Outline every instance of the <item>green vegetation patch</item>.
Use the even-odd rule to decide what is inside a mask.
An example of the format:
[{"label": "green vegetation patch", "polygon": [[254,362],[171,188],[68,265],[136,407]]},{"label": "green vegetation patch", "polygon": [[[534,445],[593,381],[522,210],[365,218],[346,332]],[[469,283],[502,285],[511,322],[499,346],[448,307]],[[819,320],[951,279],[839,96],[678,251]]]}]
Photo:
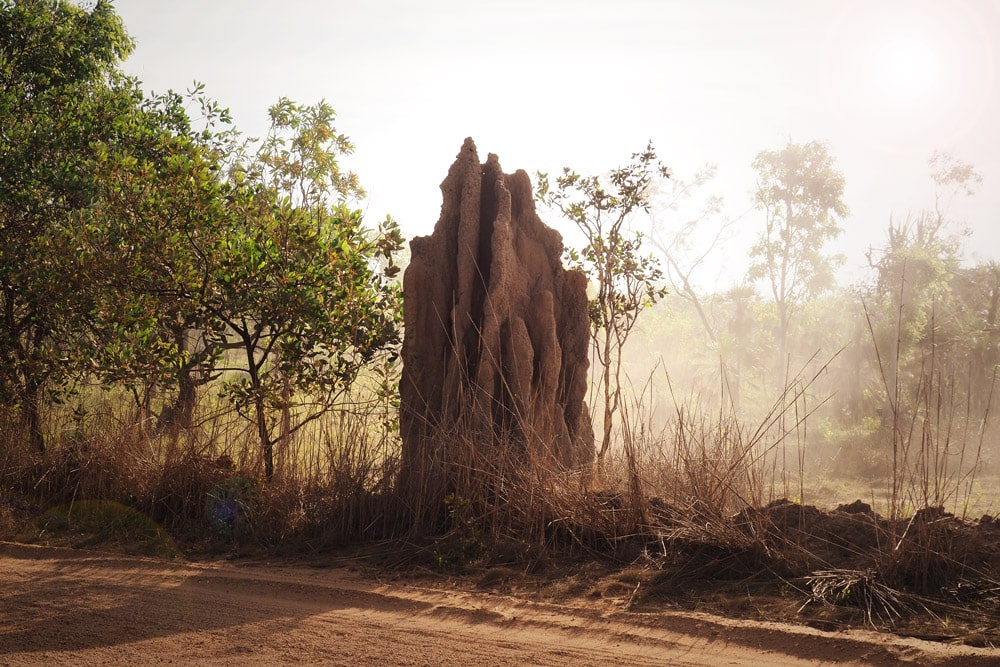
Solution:
[{"label": "green vegetation patch", "polygon": [[79,548],[96,548],[128,554],[166,558],[175,558],[181,555],[174,541],[166,531],[145,514],[119,503],[108,501],[95,500],[77,502],[56,507],[43,513],[27,523],[15,537],[20,542]]}]

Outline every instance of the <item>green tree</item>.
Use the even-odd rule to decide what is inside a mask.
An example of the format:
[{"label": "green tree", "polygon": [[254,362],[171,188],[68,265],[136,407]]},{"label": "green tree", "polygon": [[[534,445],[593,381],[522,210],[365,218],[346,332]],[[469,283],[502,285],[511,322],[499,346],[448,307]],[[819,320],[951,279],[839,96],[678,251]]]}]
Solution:
[{"label": "green tree", "polygon": [[931,180],[935,183],[933,207],[899,221],[890,218],[886,233],[886,246],[879,250],[869,249],[868,260],[875,273],[875,282],[868,294],[875,342],[884,360],[884,382],[894,391],[909,386],[909,379],[921,376],[922,359],[933,353],[939,366],[949,357],[964,359],[966,354],[961,348],[976,337],[986,324],[976,317],[987,306],[971,304],[979,299],[977,283],[990,284],[990,270],[984,266],[981,271],[962,269],[963,240],[967,232],[949,213],[955,197],[973,196],[983,178],[971,165],[960,161],[948,154],[935,151],[929,161]]},{"label": "green tree", "polygon": [[394,255],[403,242],[396,223],[389,217],[375,229],[365,225],[360,211],[348,207],[347,199],[363,195],[354,175],[340,170],[337,158],[353,149],[348,139],[333,129],[334,111],[324,103],[306,107],[284,99],[270,109],[272,126],[265,140],[237,143],[225,113],[193,91],[210,126],[192,131],[182,100],[173,94],[151,102],[148,111],[156,120],[139,125],[155,128],[132,144],[106,147],[103,208],[94,212],[92,234],[82,246],[91,249],[99,275],[92,281],[104,290],[95,355],[107,380],[134,384],[142,378],[176,390],[176,399],[165,411],[173,419],[191,407],[195,387],[220,377],[225,395],[257,431],[267,479],[275,475],[275,455],[294,433],[330,409],[368,363],[397,347],[400,310]]},{"label": "green tree", "polygon": [[788,346],[787,339],[791,320],[797,311],[807,300],[832,286],[835,267],[843,261],[841,257],[824,254],[824,245],[842,232],[838,222],[848,216],[848,209],[842,200],[845,184],[844,176],[835,169],[833,160],[824,144],[815,141],[803,145],[790,142],[780,151],[762,151],[756,157],[752,165],[757,174],[756,206],[764,215],[765,227],[758,240],[751,248],[749,276],[752,280],[764,280],[769,287],[777,310],[779,363],[784,364]]},{"label": "green tree", "polygon": [[[121,118],[113,141],[96,143],[97,197],[88,210],[72,244],[78,248],[92,307],[84,321],[91,334],[81,339],[80,354],[88,359],[93,373],[106,385],[123,385],[133,392],[146,417],[155,414],[153,395],[162,394],[159,426],[190,426],[198,387],[218,377],[214,367],[226,349],[222,323],[199,304],[209,285],[211,259],[206,252],[226,233],[228,209],[223,173],[225,162],[236,138],[227,112],[203,96],[199,85],[186,98],[173,92],[145,100],[132,115]],[[193,128],[186,105],[197,102],[204,127]]]},{"label": "green tree", "polygon": [[210,284],[198,305],[225,325],[225,346],[238,348],[240,353],[219,369],[234,375],[226,381],[226,393],[240,412],[255,424],[264,457],[266,478],[274,475],[274,450],[299,429],[333,407],[336,398],[349,389],[363,368],[386,350],[396,350],[401,311],[394,256],[403,243],[396,221],[388,217],[376,228],[365,226],[361,212],[350,208],[344,198],[361,192],[353,175],[341,173],[336,158],[352,148],[348,140],[333,128],[334,112],[325,102],[307,108],[283,99],[271,108],[272,130],[257,150],[244,153],[234,165],[226,195],[230,208],[225,232],[208,251]]},{"label": "green tree", "polygon": [[[239,144],[226,112],[194,90],[189,100],[200,101],[204,127],[194,128],[184,98],[173,93],[146,100],[135,81],[122,76],[117,66],[132,46],[109,2],[97,2],[89,12],[66,2],[39,0],[0,5],[0,330],[0,401],[20,408],[35,447],[43,449],[40,411],[46,391],[54,399],[85,375],[133,389],[141,405],[149,407],[152,390],[175,390],[160,419],[188,421],[197,386],[219,377],[237,409],[257,426],[267,478],[274,474],[274,446],[331,407],[369,361],[396,348],[400,309],[393,257],[403,241],[392,218],[372,229],[347,202],[362,194],[354,174],[340,170],[337,159],[353,147],[333,127],[334,111],[323,103],[305,108],[282,99],[272,110],[272,130],[264,141]],[[276,437],[274,414],[283,416]]]},{"label": "green tree", "polygon": [[69,232],[94,200],[94,144],[111,133],[117,119],[132,112],[137,101],[134,85],[120,76],[116,67],[133,47],[110,3],[100,0],[88,11],[64,0],[26,0],[0,4],[0,398],[4,404],[18,407],[34,448],[45,448],[40,415],[47,391],[55,397],[74,373],[69,353],[79,332],[78,316],[86,307],[79,296],[82,279]]},{"label": "green tree", "polygon": [[891,430],[892,454],[891,500],[893,509],[904,491],[912,495],[911,500],[930,506],[944,503],[955,490],[951,482],[961,476],[962,484],[971,483],[980,454],[965,456],[971,433],[981,428],[988,418],[996,375],[996,354],[989,354],[997,339],[992,330],[996,318],[997,272],[990,266],[962,268],[963,239],[968,233],[949,211],[952,199],[974,195],[982,179],[973,167],[945,153],[935,152],[929,161],[931,179],[935,185],[933,206],[898,223],[890,218],[885,249],[869,251],[869,260],[877,275],[866,302],[867,322],[875,347],[872,394],[881,400],[881,415],[892,420],[883,424]]},{"label": "green tree", "polygon": [[600,384],[603,396],[603,433],[597,461],[602,461],[610,445],[614,421],[622,400],[622,351],[642,310],[667,293],[660,283],[663,276],[657,259],[644,251],[645,242],[642,234],[628,227],[635,214],[651,212],[650,198],[658,181],[669,177],[668,169],[658,159],[650,143],[643,152],[633,154],[629,164],[613,170],[604,178],[597,176],[583,176],[568,168],[552,183],[547,174],[537,173],[536,200],[558,211],[582,232],[585,244],[581,250],[569,250],[568,257],[571,265],[584,271],[595,285],[596,293],[590,301],[591,335],[600,368]]},{"label": "green tree", "polygon": [[980,415],[988,416],[991,402],[994,398],[997,389],[995,384],[1000,374],[1000,263],[990,261],[973,267],[960,269],[955,279],[954,290],[958,305],[956,318],[967,323],[962,332],[961,342],[966,349],[964,356],[958,359],[969,371],[968,400],[973,410]]}]

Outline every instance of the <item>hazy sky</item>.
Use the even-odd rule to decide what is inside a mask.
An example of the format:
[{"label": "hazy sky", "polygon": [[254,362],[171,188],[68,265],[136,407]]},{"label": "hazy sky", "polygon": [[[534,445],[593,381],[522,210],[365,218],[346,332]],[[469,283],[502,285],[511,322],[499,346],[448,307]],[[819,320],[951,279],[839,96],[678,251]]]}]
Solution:
[{"label": "hazy sky", "polygon": [[[429,233],[441,208],[439,185],[466,136],[473,136],[482,157],[497,152],[504,170],[557,171],[564,165],[595,174],[619,165],[651,140],[679,178],[686,179],[705,162],[718,165],[718,175],[701,192],[723,196],[727,215],[736,218],[750,209],[755,180],[750,164],[760,150],[782,148],[787,141],[825,141],[847,181],[846,201],[852,211],[837,249],[848,255],[848,271],[865,265],[864,248],[882,243],[890,214],[898,219],[934,204],[927,159],[938,148],[975,165],[985,179],[978,196],[955,204],[952,212],[975,230],[969,247],[981,258],[1000,259],[1000,0],[590,0],[507,0],[503,2],[371,0],[171,0],[116,0],[115,5],[138,46],[124,67],[153,91],[184,90],[195,80],[206,83],[207,93],[232,110],[237,126],[253,137],[266,132],[266,108],[283,95],[303,104],[326,99],[338,112],[338,129],[353,138],[357,152],[347,163],[370,193],[369,215],[394,214],[408,235]],[[754,211],[739,218],[744,239],[727,251],[726,264],[734,266],[762,220]]]}]

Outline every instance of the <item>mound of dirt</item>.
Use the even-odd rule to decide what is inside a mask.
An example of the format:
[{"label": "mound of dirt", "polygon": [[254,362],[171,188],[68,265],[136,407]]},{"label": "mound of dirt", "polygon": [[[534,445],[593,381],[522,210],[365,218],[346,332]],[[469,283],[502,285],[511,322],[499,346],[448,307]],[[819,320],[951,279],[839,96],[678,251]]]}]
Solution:
[{"label": "mound of dirt", "polygon": [[[481,164],[473,140],[467,138],[441,186],[443,203],[433,234],[411,240],[411,259],[404,275],[405,338],[403,343],[400,417],[404,471],[424,470],[429,461],[440,459],[441,435],[460,425],[490,457],[504,455],[488,451],[489,446],[524,446],[533,460],[568,468],[589,462],[594,456],[592,427],[584,398],[587,388],[589,325],[585,275],[562,267],[562,238],[536,216],[531,182],[523,169],[506,175],[494,153]],[[525,452],[510,452],[517,459]]]},{"label": "mound of dirt", "polygon": [[[965,520],[936,507],[926,508],[905,519],[891,520],[880,516],[860,500],[827,511],[781,499],[759,509],[749,509],[702,532],[679,532],[675,521],[652,527],[661,534],[660,549],[647,559],[655,574],[646,575],[647,591],[640,599],[649,604],[688,601],[719,612],[763,618],[796,619],[822,627],[837,628],[867,625],[894,632],[986,646],[1000,645],[1000,521],[988,516],[976,521]],[[733,598],[746,597],[747,605],[733,605]]]}]

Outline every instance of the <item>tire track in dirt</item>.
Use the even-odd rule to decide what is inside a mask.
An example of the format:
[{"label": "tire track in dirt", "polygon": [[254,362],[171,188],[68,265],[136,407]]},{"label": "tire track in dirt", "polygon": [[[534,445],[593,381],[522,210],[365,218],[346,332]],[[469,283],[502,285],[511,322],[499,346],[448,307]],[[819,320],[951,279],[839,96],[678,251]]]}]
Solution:
[{"label": "tire track in dirt", "polygon": [[978,666],[1000,664],[1000,652],[941,645],[865,632],[831,633],[779,624],[733,621],[702,614],[674,612],[640,613],[621,611],[604,600],[554,604],[465,590],[448,590],[404,583],[381,583],[342,568],[312,568],[291,564],[174,563],[73,550],[2,543],[0,547],[0,665],[267,664],[389,665],[539,665],[580,667],[611,664],[705,666],[788,666],[837,664]]}]

